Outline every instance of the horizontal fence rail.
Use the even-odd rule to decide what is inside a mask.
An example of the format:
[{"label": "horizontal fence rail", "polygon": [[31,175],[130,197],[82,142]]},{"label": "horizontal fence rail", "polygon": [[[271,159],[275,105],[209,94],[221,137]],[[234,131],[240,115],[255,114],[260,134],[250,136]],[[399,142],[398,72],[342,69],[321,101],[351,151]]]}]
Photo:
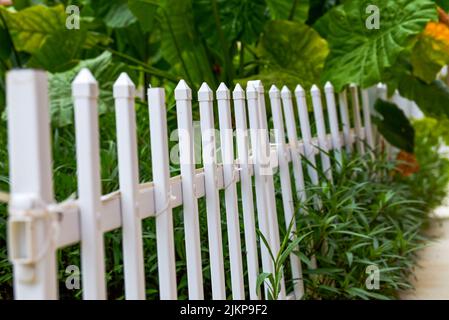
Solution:
[{"label": "horizontal fence rail", "polygon": [[[275,85],[266,93],[261,81],[249,81],[245,91],[238,83],[231,93],[223,82],[215,92],[204,82],[197,94],[200,115],[202,168],[197,168],[192,113],[192,91],[182,79],[175,90],[176,109],[179,140],[180,174],[171,178],[165,93],[163,88],[148,88],[148,101],[152,173],[153,182],[139,183],[139,169],[135,105],[135,86],[124,72],[113,85],[117,135],[119,190],[101,195],[98,109],[98,84],[89,70],[83,68],[74,80],[72,87],[75,115],[78,197],[55,204],[53,192],[47,83],[46,73],[33,70],[16,70],[9,73],[7,79],[7,93],[11,194],[9,205],[9,255],[14,267],[14,289],[16,299],[58,299],[56,260],[57,250],[80,242],[83,299],[107,299],[103,234],[121,227],[122,234],[125,298],[130,299],[145,299],[145,277],[142,235],[142,219],[153,218],[156,222],[157,264],[160,299],[178,299],[173,218],[173,209],[182,206],[187,267],[188,299],[205,299],[198,200],[204,197],[207,222],[212,299],[267,299],[268,287],[260,293],[255,286],[260,272],[274,272],[274,266],[267,249],[257,233],[258,228],[276,255],[281,243],[279,218],[282,214],[287,229],[293,223],[291,233],[295,233],[296,200],[303,201],[315,195],[305,193],[305,171],[313,185],[320,185],[316,164],[320,164],[328,182],[332,183],[332,171],[340,169],[343,152],[371,152],[379,139],[372,131],[370,104],[367,92],[354,86],[340,93],[336,96],[331,82],[324,86],[324,97],[317,85],[310,89],[311,106],[305,89],[298,85],[293,93],[285,85],[280,91]],[[293,252],[290,256],[291,279],[282,279],[279,299],[301,298],[304,293],[301,261]],[[277,208],[274,175],[279,175],[282,206]],[[229,257],[231,292],[226,292],[225,257]],[[293,292],[286,292],[286,281],[293,282]],[[311,120],[316,130],[317,136],[312,136]],[[384,86],[379,86],[379,93],[384,95]],[[223,246],[224,233],[227,239],[227,246]],[[336,164],[329,159],[332,151]],[[222,225],[222,208],[226,224]],[[220,192],[224,193],[224,201],[220,200]],[[354,120],[351,125],[350,109]],[[308,160],[304,168],[302,159]],[[245,283],[250,290],[245,293]],[[266,107],[266,95],[270,108]]]}]

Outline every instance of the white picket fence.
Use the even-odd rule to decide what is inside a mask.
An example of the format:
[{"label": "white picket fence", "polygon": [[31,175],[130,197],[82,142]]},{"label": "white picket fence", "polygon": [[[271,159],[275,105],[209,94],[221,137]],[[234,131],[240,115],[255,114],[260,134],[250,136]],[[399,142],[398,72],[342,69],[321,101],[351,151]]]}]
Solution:
[{"label": "white picket fence", "polygon": [[[120,190],[106,195],[101,193],[97,98],[99,93],[98,84],[88,69],[83,69],[74,80],[72,87],[75,115],[78,198],[55,204],[53,191],[51,146],[46,72],[31,70],[10,71],[7,78],[7,97],[11,195],[9,206],[9,255],[14,267],[14,290],[16,299],[58,299],[56,254],[58,249],[81,242],[81,266],[83,299],[107,299],[103,233],[122,227],[125,288],[126,299],[145,299],[144,261],[141,224],[143,219],[156,219],[157,255],[160,299],[177,299],[177,286],[172,209],[179,206],[183,208],[189,299],[204,299],[198,208],[198,198],[206,197],[212,299],[226,299],[222,234],[227,231],[233,299],[261,299],[265,295],[256,292],[256,279],[260,272],[273,272],[273,264],[266,248],[257,235],[256,228],[261,229],[275,253],[280,247],[278,215],[283,214],[287,225],[295,214],[294,193],[303,200],[312,195],[306,194],[301,156],[314,165],[316,156],[320,155],[322,167],[329,179],[338,166],[332,166],[327,152],[333,150],[336,159],[341,159],[341,152],[351,152],[354,145],[363,153],[366,145],[374,147],[367,91],[351,86],[349,92],[353,103],[349,104],[346,92],[338,94],[338,105],[331,83],[326,84],[324,91],[329,133],[326,127],[321,91],[314,85],[311,91],[317,136],[312,138],[305,90],[298,85],[294,92],[299,122],[294,113],[295,104],[290,90],[284,86],[280,92],[274,85],[268,90],[276,142],[270,144],[264,90],[261,81],[249,81],[245,92],[239,84],[232,92],[222,83],[215,95],[205,82],[198,93],[201,123],[203,169],[195,169],[192,117],[192,91],[182,79],[175,90],[181,175],[170,178],[166,109],[164,88],[149,88],[147,92],[151,141],[153,182],[139,184],[135,110],[134,105],[135,87],[127,75],[123,73],[114,84]],[[301,264],[297,256],[292,253],[290,262],[295,292],[288,294],[283,281],[280,299],[301,298],[303,291]],[[276,211],[273,174],[280,174],[283,209],[281,213]],[[219,190],[225,190],[226,230],[221,229]],[[319,176],[313,165],[306,165],[312,184],[319,185]],[[220,134],[215,136],[214,105],[217,100]],[[216,139],[220,145],[222,163],[217,163]],[[244,279],[243,256],[246,260],[248,278]],[[350,121],[350,104],[353,112],[354,126]],[[239,216],[243,218],[244,230],[240,230]],[[385,87],[379,86],[379,95],[385,94]],[[293,187],[290,178],[290,166],[293,170]],[[239,196],[242,202],[242,213],[238,207]],[[250,291],[245,293],[245,281]],[[240,240],[243,231],[244,245]],[[298,138],[299,127],[302,139]]]}]

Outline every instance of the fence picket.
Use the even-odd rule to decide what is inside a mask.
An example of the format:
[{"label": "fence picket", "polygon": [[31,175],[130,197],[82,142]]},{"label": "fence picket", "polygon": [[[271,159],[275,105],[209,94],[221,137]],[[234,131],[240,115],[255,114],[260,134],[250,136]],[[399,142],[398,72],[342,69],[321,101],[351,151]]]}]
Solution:
[{"label": "fence picket", "polygon": [[123,229],[122,235],[123,239],[123,253],[125,284],[125,293],[127,299],[145,299],[145,283],[141,221],[139,212],[138,199],[139,172],[137,150],[136,123],[134,105],[135,89],[134,85],[126,73],[122,73],[114,84],[113,91],[115,100],[117,144],[118,154],[119,177],[121,198],[121,214]]},{"label": "fence picket", "polygon": [[281,89],[281,95],[282,99],[286,125],[288,141],[290,148],[291,157],[293,165],[293,169],[295,181],[295,185],[297,194],[297,199],[302,202],[306,200],[306,195],[305,188],[304,177],[301,159],[301,154],[300,149],[298,143],[298,136],[296,128],[296,122],[293,108],[292,97],[291,91],[285,86]]},{"label": "fence picket", "polygon": [[365,134],[365,139],[372,155],[372,151],[374,150],[374,146],[373,131],[371,120],[371,114],[369,100],[368,92],[365,88],[361,90],[362,100],[363,118],[364,122]]},{"label": "fence picket", "polygon": [[170,184],[170,178],[168,146],[168,136],[165,100],[165,91],[161,88],[149,88],[147,92],[148,98],[149,118],[152,158],[152,169],[156,215],[157,258],[158,262],[159,286],[160,296],[160,300],[177,299],[177,294],[175,250],[174,241],[173,218],[171,203],[173,196]]},{"label": "fence picket", "polygon": [[[50,140],[50,128],[47,75],[45,71],[29,70],[11,70],[7,75],[8,142],[11,195],[9,206],[8,236],[9,252],[14,267],[13,272],[14,295],[15,299],[57,299],[58,294],[57,283],[56,241],[54,232],[60,227],[54,216],[47,215],[43,219],[41,210],[46,210],[46,206],[54,202],[52,174],[52,160]],[[33,243],[37,248],[38,252],[34,252],[35,256],[24,257],[14,253],[25,252],[31,239],[25,237],[23,216],[26,212],[29,217],[34,217],[32,226],[39,244]],[[19,261],[24,259],[39,260],[32,263]],[[46,251],[41,250],[46,247]]]},{"label": "fence picket", "polygon": [[191,90],[187,85],[184,80],[181,80],[175,89],[175,95],[179,136],[179,148],[181,175],[183,202],[184,226],[186,251],[189,299],[194,300],[200,300],[204,299],[201,255],[200,233],[199,224],[198,203],[197,199],[194,148],[194,144],[192,114],[192,99]]},{"label": "fence picket", "polygon": [[255,223],[252,182],[249,160],[249,153],[248,136],[245,99],[245,93],[241,86],[237,84],[233,92],[234,108],[236,132],[236,140],[239,164],[240,168],[240,180],[244,226],[245,242],[248,274],[249,292],[249,296],[251,300],[257,300],[261,297],[257,292],[256,284],[259,271],[257,241],[255,227]]},{"label": "fence picket", "polygon": [[[275,136],[279,165],[281,185],[282,197],[286,228],[288,229],[291,223],[292,225],[290,237],[294,237],[296,231],[295,210],[292,192],[291,181],[288,158],[288,153],[285,140],[285,132],[283,122],[283,115],[281,107],[281,99],[279,89],[273,85],[269,92],[275,132]],[[291,270],[294,283],[294,288],[295,296],[299,298],[303,296],[304,292],[304,288],[302,278],[302,274],[301,263],[296,253],[291,253],[290,256]]]},{"label": "fence picket", "polygon": [[332,144],[334,152],[335,159],[337,163],[337,170],[341,170],[341,163],[342,159],[341,154],[341,146],[342,146],[340,133],[338,125],[338,115],[336,110],[336,106],[334,89],[333,85],[328,81],[325,86],[325,92],[326,102],[327,108],[328,118],[332,140]]},{"label": "fence picket", "polygon": [[[248,106],[248,112],[250,128],[250,134],[252,151],[254,170],[254,175],[256,195],[256,201],[259,231],[263,234],[269,244],[271,244],[271,238],[269,226],[268,211],[264,189],[264,177],[261,166],[260,152],[262,135],[258,128],[259,126],[258,99],[259,95],[257,90],[253,84],[248,83],[246,91]],[[265,273],[273,273],[273,264],[267,247],[261,241],[262,271]],[[268,286],[265,282],[265,296],[268,291]]]},{"label": "fence picket", "polygon": [[[264,181],[263,179],[265,196],[267,200],[268,215],[271,240],[271,248],[275,255],[279,252],[280,244],[279,228],[276,207],[274,184],[273,175],[274,177],[273,169],[274,166],[272,161],[277,161],[277,157],[275,158],[272,157],[272,151],[269,138],[269,133],[265,101],[264,88],[260,80],[249,81],[248,84],[252,83],[257,90],[258,94],[258,107],[255,111],[259,113],[259,128],[261,135],[261,148],[260,148],[262,159],[262,163],[264,166]],[[282,278],[279,299],[285,299],[286,296],[284,279]]]},{"label": "fence picket", "polygon": [[312,144],[312,138],[307,105],[305,91],[299,84],[295,90],[295,95],[297,102],[298,112],[299,116],[302,139],[304,147],[304,157],[308,160],[307,169],[309,177],[313,185],[318,185],[319,181],[318,174],[316,168],[315,152],[314,147]]},{"label": "fence picket", "polygon": [[76,148],[78,183],[78,202],[81,218],[81,252],[83,299],[106,299],[105,265],[104,256],[104,242],[101,224],[101,213],[102,209],[100,200],[101,194],[98,117],[97,100],[99,92],[97,83],[93,76],[88,69],[83,68],[72,83],[72,91],[74,99],[76,140]]},{"label": "fence picket", "polygon": [[353,141],[351,131],[351,125],[349,115],[348,106],[348,102],[346,89],[339,93],[339,106],[342,126],[344,142],[346,150],[346,151],[349,155],[352,152],[353,148]]},{"label": "fence picket", "polygon": [[332,183],[332,174],[329,155],[329,147],[327,141],[327,137],[325,125],[324,121],[324,117],[322,108],[321,93],[319,89],[316,85],[313,85],[311,89],[312,102],[313,106],[316,127],[317,129],[318,144],[320,149],[319,152],[321,156],[321,163],[323,171],[327,179]]},{"label": "fence picket", "polygon": [[239,223],[238,200],[237,196],[236,181],[238,173],[235,166],[232,123],[231,122],[230,97],[230,91],[223,82],[216,91],[217,97],[219,116],[221,151],[223,163],[224,190],[225,196],[227,225],[228,233],[228,242],[231,270],[232,295],[234,300],[241,300],[245,298],[243,279],[243,270],[241,250],[241,245]]},{"label": "fence picket", "polygon": [[358,150],[360,154],[364,154],[365,152],[363,137],[363,133],[361,119],[360,110],[359,95],[358,88],[355,84],[351,84],[349,88],[351,93],[354,119],[354,124],[356,136],[356,142]]},{"label": "fence picket", "polygon": [[218,184],[216,156],[216,143],[213,108],[213,93],[206,83],[203,83],[198,93],[198,97],[200,109],[203,161],[205,177],[206,201],[207,219],[208,231],[209,251],[211,270],[212,294],[213,299],[218,300],[226,300],[226,293],[223,254],[219,191],[217,184]]}]

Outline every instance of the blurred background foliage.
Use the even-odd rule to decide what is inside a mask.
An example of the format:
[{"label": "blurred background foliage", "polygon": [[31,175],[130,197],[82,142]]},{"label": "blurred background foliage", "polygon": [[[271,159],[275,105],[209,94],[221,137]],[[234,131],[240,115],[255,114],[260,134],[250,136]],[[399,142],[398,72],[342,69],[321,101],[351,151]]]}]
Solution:
[{"label": "blurred background foliage", "polygon": [[[448,119],[449,91],[446,79],[436,79],[441,68],[449,63],[449,2],[445,0],[353,0],[349,1],[331,0],[60,0],[19,0],[0,7],[0,111],[5,109],[5,71],[17,67],[43,68],[49,72],[51,81],[50,90],[53,122],[61,127],[73,121],[69,85],[78,69],[86,66],[92,69],[101,86],[100,112],[107,112],[110,105],[112,84],[119,72],[127,70],[140,90],[141,100],[145,100],[144,89],[149,85],[167,87],[169,94],[169,105],[173,103],[172,90],[179,79],[184,78],[195,92],[204,80],[214,89],[221,81],[231,86],[238,82],[259,78],[267,84],[289,85],[292,89],[300,82],[306,89],[314,83],[323,84],[330,80],[339,92],[352,82],[366,88],[381,82],[387,83],[390,96],[397,89],[402,96],[416,101],[423,112],[437,119]],[[374,12],[365,11],[368,5],[377,5],[380,16],[380,29],[367,29],[366,22]],[[74,12],[66,9],[69,5],[77,5],[80,11],[80,29],[66,29],[66,22]]]},{"label": "blurred background foliage", "polygon": [[[366,89],[380,82],[388,84],[389,96],[398,90],[401,95],[416,102],[427,118],[411,124],[395,104],[382,101],[376,103],[378,115],[375,119],[378,128],[389,142],[407,152],[414,152],[422,170],[407,178],[410,193],[404,198],[421,199],[433,207],[439,204],[446,193],[445,186],[448,180],[448,161],[441,160],[438,151],[441,145],[449,143],[449,98],[448,77],[439,71],[449,63],[449,0],[165,0],[20,0],[12,1],[0,0],[0,172],[0,190],[8,190],[8,163],[5,107],[5,74],[10,69],[28,67],[44,69],[48,71],[52,121],[55,189],[57,200],[61,201],[76,192],[76,174],[71,83],[80,68],[89,67],[100,84],[100,120],[102,189],[105,194],[118,188],[116,146],[112,86],[120,73],[126,71],[135,83],[139,94],[136,104],[140,173],[140,181],[151,181],[148,111],[145,102],[145,89],[150,85],[166,88],[169,131],[176,129],[173,89],[180,79],[185,79],[195,92],[205,80],[214,91],[222,81],[230,87],[239,82],[245,87],[247,79],[262,79],[266,85],[286,85],[293,89],[299,83],[308,90],[313,83],[321,85],[330,80],[339,92],[352,82]],[[117,230],[106,235],[108,287],[113,293],[110,298],[123,298],[123,267],[121,261],[121,234]],[[144,228],[145,247],[148,297],[157,297],[155,230],[154,222],[147,218]],[[6,252],[6,205],[0,205],[0,298],[12,298],[11,269]],[[175,235],[180,298],[186,298],[185,253],[183,247],[182,211],[178,208],[175,212]],[[369,197],[362,193],[360,199],[371,209],[378,195],[390,194],[394,188],[389,180],[376,189],[369,184],[362,190],[379,193]],[[62,249],[58,259],[60,266],[79,263],[79,246]],[[368,5],[377,5],[380,15],[380,29],[367,30],[365,22],[373,13],[365,11]],[[353,257],[344,251],[337,251],[344,256],[332,260],[326,255],[319,261],[322,265],[349,260],[346,270],[353,270]],[[73,11],[65,11],[72,4],[80,9],[80,29],[66,28],[67,19],[73,22]],[[321,285],[326,291],[316,292],[313,296],[333,298],[341,297],[341,293]],[[331,283],[353,284],[353,275],[330,279]],[[422,223],[415,223],[412,213],[410,239],[415,237],[415,229]],[[416,205],[404,206],[401,197],[399,216]],[[60,285],[61,296],[70,298],[73,294]],[[360,232],[353,223],[347,225],[350,232]],[[207,231],[202,213],[202,240]],[[377,210],[381,212],[385,202],[381,196]],[[194,120],[199,118],[198,107],[194,105]],[[350,193],[359,190],[349,185],[345,190]],[[352,212],[354,207],[351,202],[345,212]],[[365,185],[368,178],[362,176],[360,184]],[[356,275],[364,277],[364,269],[360,269]],[[178,168],[172,167],[171,174],[177,174]],[[394,252],[400,259],[404,251]],[[344,212],[339,208],[327,213]],[[354,165],[354,170],[360,171],[361,165]],[[330,205],[339,199],[328,200]],[[204,202],[199,208],[204,213]],[[319,237],[326,233],[316,232]]]}]

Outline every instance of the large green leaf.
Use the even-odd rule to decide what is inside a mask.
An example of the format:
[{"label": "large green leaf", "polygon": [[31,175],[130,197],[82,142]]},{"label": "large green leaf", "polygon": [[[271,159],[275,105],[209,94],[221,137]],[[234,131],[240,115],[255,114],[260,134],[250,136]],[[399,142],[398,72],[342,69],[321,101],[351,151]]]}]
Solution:
[{"label": "large green leaf", "polygon": [[20,51],[25,51],[29,53],[34,53],[38,51],[47,37],[67,28],[65,26],[66,16],[63,5],[59,5],[54,7],[49,7],[41,5],[36,5],[17,12],[12,11],[0,8],[4,16],[14,42],[16,49]]},{"label": "large green leaf", "polygon": [[272,19],[277,20],[288,20],[304,22],[308,19],[309,4],[309,0],[266,0],[269,10]]},{"label": "large green leaf", "polygon": [[217,12],[222,33],[228,41],[241,40],[247,43],[252,43],[258,39],[260,34],[263,30],[267,17],[265,14],[266,6],[265,0],[193,0],[193,5],[195,21],[199,28],[203,36],[214,44],[219,43],[218,34],[220,30],[217,29],[217,20],[215,19],[213,7],[216,3]]},{"label": "large green leaf", "polygon": [[325,59],[328,53],[328,49],[326,41],[320,37],[316,31],[303,23],[279,20],[268,23],[261,40],[260,51],[263,59],[266,63],[259,75],[253,77],[257,77],[264,81],[266,85],[276,84],[281,85],[287,85],[293,88],[298,84],[300,84],[307,88],[314,84],[319,82],[321,73]]},{"label": "large green leaf", "polygon": [[12,52],[12,48],[8,34],[6,29],[0,20],[0,59],[4,60],[8,59]]},{"label": "large green leaf", "polygon": [[449,12],[449,0],[433,0],[434,2],[444,10],[447,12],[448,10]]},{"label": "large green leaf", "polygon": [[438,118],[444,117],[449,118],[449,88],[445,83],[439,80],[434,80],[432,83],[428,84],[407,73],[400,78],[398,89],[401,95],[407,99],[415,101],[423,113],[427,116]]},{"label": "large green leaf", "polygon": [[129,9],[139,22],[141,26],[143,31],[151,31],[154,27],[157,9],[158,7],[157,2],[152,3],[151,1],[139,0],[129,0],[128,3]]},{"label": "large green leaf", "polygon": [[[437,16],[436,6],[431,0],[379,0],[375,1],[359,0],[352,0],[332,9],[315,24],[316,29],[329,41],[330,53],[326,61],[322,77],[323,82],[330,80],[339,92],[346,84],[355,83],[365,88],[375,84],[381,81],[384,73],[387,69],[395,64],[400,54],[414,44],[415,36],[421,32],[429,20],[435,20]],[[379,8],[380,16],[380,29],[367,29],[365,20],[371,15],[365,11],[369,4],[375,5]]]},{"label": "large green leaf", "polygon": [[79,61],[80,53],[85,43],[87,33],[82,30],[67,30],[65,31],[61,31],[47,38],[41,47],[39,51],[36,52],[28,62],[28,67],[41,68],[53,73],[54,72],[62,72],[74,67]]},{"label": "large green leaf", "polygon": [[136,18],[130,10],[127,0],[95,0],[91,2],[92,9],[95,11],[96,16],[102,19],[108,27],[113,28],[122,28],[128,26],[136,21]]},{"label": "large green leaf", "polygon": [[71,83],[78,73],[83,68],[88,68],[92,73],[98,82],[100,91],[99,98],[99,113],[101,114],[113,109],[114,103],[113,104],[112,88],[113,84],[121,72],[129,72],[128,68],[122,63],[117,63],[112,61],[112,56],[108,51],[93,59],[82,61],[77,66],[70,70],[62,73],[58,73],[50,75],[49,82],[49,87],[51,106],[52,123],[57,126],[63,126],[72,123],[73,119],[73,106],[71,88]]},{"label": "large green leaf", "polygon": [[379,99],[378,99],[375,104],[374,108],[381,117],[373,117],[373,120],[379,131],[389,143],[398,148],[406,151],[410,153],[414,153],[414,140],[415,132],[413,127],[404,113],[396,104]]},{"label": "large green leaf", "polygon": [[210,63],[207,56],[204,44],[201,40],[195,26],[192,7],[192,0],[184,0],[180,2],[176,0],[161,0],[158,11],[160,15],[160,24],[162,33],[161,38],[161,52],[164,59],[172,65],[173,72],[183,76],[191,85],[198,88],[203,81],[207,81],[211,85],[215,85],[215,79],[212,73]]}]

